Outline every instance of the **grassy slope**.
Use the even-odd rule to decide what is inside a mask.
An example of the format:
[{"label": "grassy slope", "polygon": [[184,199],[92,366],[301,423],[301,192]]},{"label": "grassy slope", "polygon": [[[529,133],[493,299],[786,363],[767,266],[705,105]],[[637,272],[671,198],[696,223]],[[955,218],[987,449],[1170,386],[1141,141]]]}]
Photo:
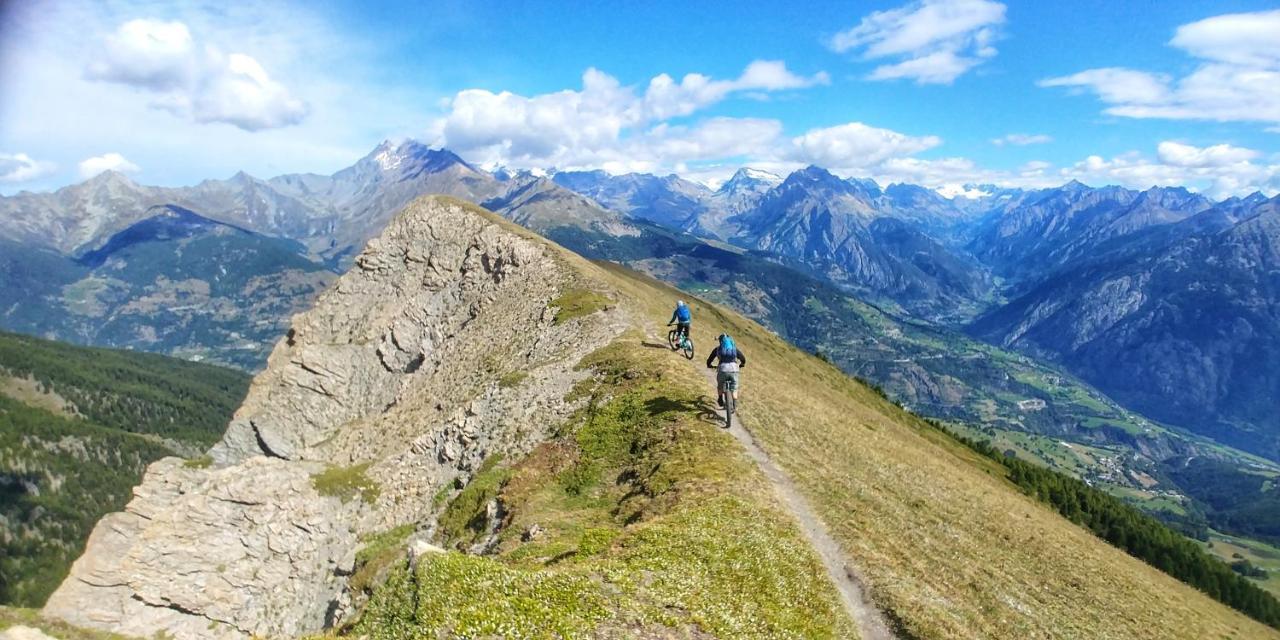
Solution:
[{"label": "grassy slope", "polygon": [[[410,532],[397,530],[371,538],[358,556],[361,587],[380,566],[388,568],[386,583],[377,589],[352,631],[371,638],[448,637],[492,637],[701,638],[850,638],[856,636],[819,561],[788,514],[782,511],[762,474],[714,420],[699,371],[634,330],[580,363],[596,374],[571,392],[589,403],[560,427],[555,437],[520,460],[490,459],[462,491],[441,494],[440,541],[455,551],[422,557],[414,571],[397,557]],[[562,256],[587,275],[576,294],[559,300],[558,322],[590,321],[591,307],[573,302],[598,299],[585,291],[611,280],[602,292],[616,300],[630,301],[632,280],[616,280],[574,255]],[[503,527],[492,540],[486,510],[492,499],[501,499]],[[490,545],[485,556],[460,554],[478,543]],[[528,540],[524,534],[535,524],[542,531]]]},{"label": "grassy slope", "polygon": [[[775,331],[804,350],[821,352],[849,373],[873,382],[913,411],[931,417],[980,425],[981,435],[1048,466],[1088,480],[1195,535],[1209,525],[1228,529],[1226,521],[1205,522],[1203,505],[1190,510],[1172,508],[1194,487],[1180,487],[1159,471],[1159,460],[1179,453],[1222,458],[1243,467],[1276,465],[1195,435],[1162,426],[1126,410],[1076,378],[1035,359],[977,341],[954,331],[902,319],[802,272],[763,260],[759,255],[702,246],[690,238],[645,227],[640,237],[607,238],[567,229],[552,229],[551,236],[588,255],[622,262],[690,292],[744,314]],[[1019,403],[1039,399],[1047,404],[1039,410],[1025,409]],[[1099,455],[1076,455],[1091,450]]]},{"label": "grassy slope", "polygon": [[124,507],[148,463],[180,451],[198,451],[217,439],[247,389],[248,377],[243,373],[154,355],[79,347],[0,332],[0,602],[30,606],[40,605],[60,582],[100,516]]},{"label": "grassy slope", "polygon": [[[486,539],[485,507],[496,496],[505,510],[504,525],[485,558],[453,552],[424,558],[414,574],[401,567],[375,596],[354,631],[377,639],[443,633],[473,638],[501,632],[508,637],[609,637],[695,637],[699,631],[723,638],[847,638],[855,636],[819,563],[788,516],[780,511],[763,476],[714,422],[695,372],[664,349],[646,348],[635,333],[594,354],[587,363],[600,377],[574,392],[591,395],[591,405],[567,423],[560,434],[511,466],[492,460],[453,500],[441,518],[442,538],[452,548],[467,549]],[[535,524],[542,530],[533,540],[523,536]]]},{"label": "grassy slope", "polygon": [[[750,363],[744,373],[743,412],[763,446],[795,479],[856,563],[868,574],[878,600],[911,632],[922,637],[1124,637],[1249,638],[1276,637],[1275,632],[1235,612],[1103,542],[1012,488],[995,465],[928,427],[824,362],[803,353],[743,317],[697,302],[694,337],[699,345],[710,345],[716,332],[727,328],[744,348]],[[636,282],[632,299],[649,302],[652,317],[666,319],[669,304],[680,292],[616,267],[619,280]]]}]

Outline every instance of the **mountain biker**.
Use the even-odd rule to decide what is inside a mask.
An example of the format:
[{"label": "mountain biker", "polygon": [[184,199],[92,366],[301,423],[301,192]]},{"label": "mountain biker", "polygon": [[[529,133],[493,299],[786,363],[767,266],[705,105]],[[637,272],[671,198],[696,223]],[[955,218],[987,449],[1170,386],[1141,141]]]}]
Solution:
[{"label": "mountain biker", "polygon": [[[726,383],[736,404],[738,397],[739,368],[746,365],[746,357],[730,336],[721,333],[718,337],[718,344],[709,356],[706,363],[708,368],[715,368],[713,362],[718,359],[717,387]],[[724,399],[717,394],[718,405],[724,406]]]},{"label": "mountain biker", "polygon": [[678,300],[672,316],[667,326],[676,325],[678,333],[683,340],[688,338],[692,320],[691,311],[687,304],[682,300]]}]

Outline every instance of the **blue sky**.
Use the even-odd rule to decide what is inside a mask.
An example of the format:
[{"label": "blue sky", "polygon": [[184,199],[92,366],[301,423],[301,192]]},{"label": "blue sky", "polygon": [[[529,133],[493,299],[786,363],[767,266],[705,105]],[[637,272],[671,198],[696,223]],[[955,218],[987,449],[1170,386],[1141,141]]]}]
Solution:
[{"label": "blue sky", "polygon": [[83,3],[39,1],[7,4],[0,18],[0,192],[53,189],[113,167],[146,184],[181,185],[242,170],[261,176],[308,171],[329,173],[352,163],[383,139],[410,137],[449,147],[476,164],[532,168],[604,168],[610,171],[674,172],[713,184],[743,164],[783,173],[813,162],[843,175],[922,183],[953,195],[970,182],[1040,187],[1076,179],[1138,187],[1184,184],[1217,196],[1280,191],[1280,6],[1275,2],[998,2],[994,0],[945,0],[787,4],[608,2],[568,10],[549,2],[264,3],[258,7],[138,0]]}]

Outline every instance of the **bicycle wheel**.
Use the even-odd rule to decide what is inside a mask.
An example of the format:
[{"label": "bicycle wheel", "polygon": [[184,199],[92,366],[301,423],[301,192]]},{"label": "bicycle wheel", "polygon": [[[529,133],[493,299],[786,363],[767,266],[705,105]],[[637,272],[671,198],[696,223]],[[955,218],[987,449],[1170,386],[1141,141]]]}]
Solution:
[{"label": "bicycle wheel", "polygon": [[668,342],[670,347],[673,351],[679,349],[678,338],[678,329],[671,329],[668,334]]},{"label": "bicycle wheel", "polygon": [[685,338],[682,348],[685,358],[692,360],[694,356],[694,347],[693,342],[691,338]]},{"label": "bicycle wheel", "polygon": [[728,390],[727,385],[721,384],[719,392],[723,401],[725,420],[725,429],[731,428],[732,424],[732,417],[735,409],[734,404],[734,399],[732,393]]}]

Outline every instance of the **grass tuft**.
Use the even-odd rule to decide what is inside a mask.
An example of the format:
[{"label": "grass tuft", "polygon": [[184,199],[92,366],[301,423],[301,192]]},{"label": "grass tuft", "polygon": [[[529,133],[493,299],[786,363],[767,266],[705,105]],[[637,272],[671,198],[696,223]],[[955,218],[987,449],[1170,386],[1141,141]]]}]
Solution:
[{"label": "grass tuft", "polygon": [[461,548],[475,543],[484,532],[488,523],[486,517],[487,505],[498,497],[499,491],[511,476],[511,469],[499,466],[503,458],[500,454],[494,454],[486,459],[471,480],[448,505],[438,519],[440,536],[450,547]]},{"label": "grass tuft", "polygon": [[519,370],[507,373],[500,377],[498,382],[499,388],[512,388],[518,386],[526,380],[530,375],[525,371]]},{"label": "grass tuft", "polygon": [[183,462],[183,466],[186,468],[195,469],[208,469],[213,463],[213,459],[208,453],[203,455],[188,459]]},{"label": "grass tuft", "polygon": [[312,476],[312,485],[321,496],[336,497],[345,503],[354,498],[358,497],[368,504],[375,503],[381,492],[380,486],[375,482],[366,476],[366,472],[371,464],[367,462],[347,467],[330,466],[323,471]]},{"label": "grass tuft", "polygon": [[349,581],[349,587],[354,592],[372,593],[373,589],[377,584],[379,576],[398,559],[403,557],[405,543],[415,530],[414,525],[406,524],[368,537],[364,540],[364,546],[357,551],[355,561],[355,570]]},{"label": "grass tuft", "polygon": [[553,323],[558,325],[578,317],[582,317],[603,309],[608,308],[612,301],[608,298],[598,293],[586,289],[576,288],[567,291],[549,303],[549,307],[557,308]]}]

